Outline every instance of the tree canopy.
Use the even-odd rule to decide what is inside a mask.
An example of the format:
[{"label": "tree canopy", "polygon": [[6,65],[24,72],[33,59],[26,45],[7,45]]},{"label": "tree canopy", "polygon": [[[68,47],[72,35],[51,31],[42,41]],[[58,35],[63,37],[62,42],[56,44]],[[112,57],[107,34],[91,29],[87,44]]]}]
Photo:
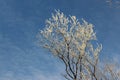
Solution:
[{"label": "tree canopy", "polygon": [[[112,74],[115,72],[110,72],[109,66],[105,66],[107,67],[107,71],[104,67],[104,70],[102,68],[99,64],[99,55],[102,48],[102,45],[97,43],[97,40],[96,35],[93,28],[94,26],[83,19],[80,21],[83,23],[80,23],[78,19],[74,16],[70,16],[68,17],[58,10],[55,14],[52,14],[52,17],[46,20],[46,24],[44,29],[40,31],[38,36],[40,40],[40,45],[49,50],[52,54],[56,56],[64,63],[65,67],[66,74],[63,76],[68,80],[117,80],[119,79],[117,74]],[[106,71],[107,72],[105,74],[104,71]]]}]

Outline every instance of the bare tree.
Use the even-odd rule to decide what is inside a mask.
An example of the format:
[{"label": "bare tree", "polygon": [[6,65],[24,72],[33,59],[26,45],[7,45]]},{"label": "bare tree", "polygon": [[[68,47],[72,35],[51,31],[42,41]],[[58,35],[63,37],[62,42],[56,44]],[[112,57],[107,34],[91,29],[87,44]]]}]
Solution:
[{"label": "bare tree", "polygon": [[52,14],[52,18],[50,18],[47,20],[46,21],[46,25],[44,29],[42,30],[40,30],[38,37],[40,37],[40,40],[39,40],[43,47],[50,50],[51,53],[59,58],[65,65],[65,69],[66,73],[64,76],[67,80],[109,80],[103,72],[101,68],[98,64],[99,60],[99,55],[102,48],[102,45],[97,43],[96,41],[96,37],[95,33],[93,29],[93,25],[89,23],[82,19],[82,23],[81,24],[75,16],[66,17],[62,12],[58,11],[56,11],[56,14]]}]

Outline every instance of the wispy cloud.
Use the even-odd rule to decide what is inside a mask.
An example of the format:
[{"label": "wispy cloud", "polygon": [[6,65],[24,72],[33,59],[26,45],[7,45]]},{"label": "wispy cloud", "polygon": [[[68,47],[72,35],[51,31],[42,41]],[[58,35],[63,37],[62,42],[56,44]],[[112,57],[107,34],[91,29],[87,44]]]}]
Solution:
[{"label": "wispy cloud", "polygon": [[0,80],[63,80],[62,76],[57,73],[55,74],[50,73],[46,73],[42,74],[44,73],[38,70],[33,69],[32,71],[31,69],[31,74],[29,75],[25,75],[21,73],[16,73],[12,71],[10,71],[6,72],[1,75],[0,76]]},{"label": "wispy cloud", "polygon": [[[22,49],[18,46],[14,45],[14,43],[10,40],[12,39],[10,39],[5,36],[1,34],[0,35],[0,65],[1,65],[0,68],[0,80],[49,80],[47,79],[52,80],[63,80],[61,75],[60,75],[63,71],[64,69],[62,68],[64,68],[59,60],[57,60],[53,55],[52,57],[49,53],[48,55],[48,51],[45,51],[41,49],[36,49],[38,48],[34,47],[30,49],[24,49],[24,50]],[[58,67],[59,66],[61,67]]]}]

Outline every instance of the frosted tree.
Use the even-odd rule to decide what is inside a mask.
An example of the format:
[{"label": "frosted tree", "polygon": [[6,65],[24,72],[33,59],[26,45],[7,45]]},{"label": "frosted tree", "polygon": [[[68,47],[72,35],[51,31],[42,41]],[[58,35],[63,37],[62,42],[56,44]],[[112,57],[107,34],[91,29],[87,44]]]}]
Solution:
[{"label": "frosted tree", "polygon": [[111,7],[116,8],[120,8],[120,0],[105,0],[107,4]]},{"label": "frosted tree", "polygon": [[108,80],[106,76],[103,73],[99,67],[98,63],[99,61],[99,55],[102,48],[102,45],[97,43],[96,41],[96,37],[95,33],[93,29],[93,25],[89,23],[82,19],[82,23],[80,23],[78,19],[74,16],[68,16],[70,17],[65,16],[62,12],[58,11],[57,10],[55,14],[52,14],[52,17],[46,20],[46,25],[44,29],[40,31],[38,36],[40,40],[39,40],[41,45],[45,48],[49,50],[52,54],[56,56],[64,63],[65,67],[66,74],[63,76],[68,80]]}]

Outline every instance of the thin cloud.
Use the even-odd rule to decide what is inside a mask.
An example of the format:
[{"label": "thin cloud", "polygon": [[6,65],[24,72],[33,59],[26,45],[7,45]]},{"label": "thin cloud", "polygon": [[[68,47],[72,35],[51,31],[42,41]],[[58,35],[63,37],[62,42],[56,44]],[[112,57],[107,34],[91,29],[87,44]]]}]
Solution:
[{"label": "thin cloud", "polygon": [[49,80],[47,79],[52,80],[63,80],[62,76],[58,74],[47,73],[45,74],[46,73],[42,74],[44,73],[38,70],[33,70],[35,69],[31,70],[31,75],[24,75],[20,73],[17,73],[16,75],[16,73],[12,71],[7,71],[9,72],[4,73],[4,75],[0,76],[0,80]]}]

